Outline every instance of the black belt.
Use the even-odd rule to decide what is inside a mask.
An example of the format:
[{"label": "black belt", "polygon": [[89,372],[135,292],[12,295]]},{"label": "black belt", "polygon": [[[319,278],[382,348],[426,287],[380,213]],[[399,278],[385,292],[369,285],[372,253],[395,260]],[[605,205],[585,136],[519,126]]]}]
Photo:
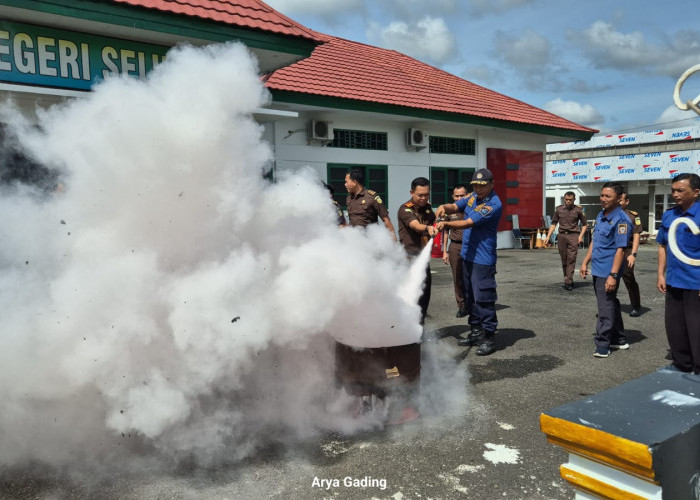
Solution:
[{"label": "black belt", "polygon": [[450,239],[451,242],[455,243],[462,244],[462,240],[456,240]]},{"label": "black belt", "polygon": [[574,231],[560,230],[559,233],[562,234],[580,234],[580,232]]}]

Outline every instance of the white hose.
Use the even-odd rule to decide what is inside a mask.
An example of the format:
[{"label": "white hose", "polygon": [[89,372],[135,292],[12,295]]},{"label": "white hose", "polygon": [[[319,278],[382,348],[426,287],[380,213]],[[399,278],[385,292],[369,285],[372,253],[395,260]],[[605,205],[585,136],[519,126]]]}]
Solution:
[{"label": "white hose", "polygon": [[678,246],[676,240],[676,236],[677,226],[680,224],[686,224],[691,230],[694,235],[699,236],[700,234],[700,229],[690,217],[682,217],[675,220],[671,225],[669,229],[668,239],[669,247],[675,256],[683,263],[693,266],[700,266],[700,259],[691,258],[685,255]]},{"label": "white hose", "polygon": [[680,94],[681,88],[684,82],[694,73],[700,70],[700,63],[690,68],[683,73],[677,82],[674,89],[673,97],[676,107],[684,111],[691,109],[700,115],[700,108],[697,106],[700,101],[700,94],[693,100],[689,100],[684,103],[681,101]]}]

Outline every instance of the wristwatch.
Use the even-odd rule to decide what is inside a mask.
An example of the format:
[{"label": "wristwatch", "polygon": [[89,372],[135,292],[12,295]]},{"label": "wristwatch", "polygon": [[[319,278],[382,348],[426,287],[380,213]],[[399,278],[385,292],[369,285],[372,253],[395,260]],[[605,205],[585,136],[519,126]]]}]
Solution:
[{"label": "wristwatch", "polygon": [[619,273],[614,273],[612,272],[608,275],[616,279],[619,277]]},{"label": "wristwatch", "polygon": [[633,252],[631,255],[636,258],[637,256],[637,252]]}]

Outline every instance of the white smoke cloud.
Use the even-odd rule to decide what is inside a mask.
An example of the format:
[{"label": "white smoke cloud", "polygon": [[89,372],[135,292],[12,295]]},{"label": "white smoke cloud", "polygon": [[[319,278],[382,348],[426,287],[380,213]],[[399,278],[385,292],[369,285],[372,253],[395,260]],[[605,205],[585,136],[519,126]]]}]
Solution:
[{"label": "white smoke cloud", "polygon": [[39,114],[40,129],[30,127],[10,105],[2,108],[3,119],[20,139],[26,153],[49,168],[60,171],[65,190],[47,194],[16,185],[0,186],[0,307],[3,348],[0,352],[0,465],[36,459],[62,466],[75,460],[93,462],[124,454],[146,456],[149,448],[174,458],[193,456],[204,462],[246,456],[261,439],[282,428],[302,437],[318,428],[349,428],[360,425],[334,412],[332,336],[348,344],[367,347],[409,344],[420,340],[418,297],[426,256],[415,264],[422,271],[411,273],[403,252],[382,227],[337,229],[328,194],[310,168],[284,175],[270,185],[260,175],[272,155],[250,113],[268,100],[254,63],[241,45],[229,44],[200,49],[174,48],[145,81],[123,78],[108,79],[87,96]]}]

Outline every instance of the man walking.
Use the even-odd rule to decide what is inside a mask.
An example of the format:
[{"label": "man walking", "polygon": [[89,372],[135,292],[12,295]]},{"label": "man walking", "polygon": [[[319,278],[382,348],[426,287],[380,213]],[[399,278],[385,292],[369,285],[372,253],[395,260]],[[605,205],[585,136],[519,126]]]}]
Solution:
[{"label": "man walking", "polygon": [[550,239],[558,222],[559,228],[557,243],[561,260],[564,277],[564,284],[563,288],[568,291],[573,291],[573,274],[575,269],[578,247],[583,241],[587,225],[587,220],[581,206],[575,205],[576,196],[574,192],[568,191],[564,196],[564,204],[557,206],[545,241],[549,244]]},{"label": "man walking", "polygon": [[630,315],[632,317],[638,317],[641,313],[641,306],[640,289],[635,277],[634,271],[640,239],[640,235],[643,231],[640,218],[638,213],[628,209],[629,205],[629,196],[627,192],[623,191],[620,201],[620,206],[629,218],[632,224],[632,238],[628,246],[625,250],[624,257],[626,264],[625,270],[622,275],[622,279],[628,291],[632,308]]},{"label": "man walking", "polygon": [[468,320],[471,330],[467,338],[458,340],[458,346],[477,346],[476,355],[489,355],[497,350],[494,340],[498,322],[495,305],[497,299],[495,275],[496,271],[496,259],[497,229],[502,211],[502,202],[493,190],[494,177],[489,169],[478,169],[471,180],[474,192],[452,204],[441,205],[435,213],[439,217],[457,212],[465,213],[462,220],[438,222],[437,230],[452,229],[463,229],[463,234],[461,254],[463,270],[463,279]]},{"label": "man walking", "polygon": [[624,329],[621,315],[620,304],[617,295],[620,279],[625,267],[624,252],[630,242],[630,220],[618,204],[623,190],[622,184],[607,181],[603,186],[600,196],[602,210],[597,216],[593,238],[580,268],[580,276],[585,279],[588,273],[588,264],[592,263],[591,269],[598,310],[595,340],[596,349],[593,356],[600,358],[608,358],[611,349],[628,349],[629,345],[623,334]]}]

